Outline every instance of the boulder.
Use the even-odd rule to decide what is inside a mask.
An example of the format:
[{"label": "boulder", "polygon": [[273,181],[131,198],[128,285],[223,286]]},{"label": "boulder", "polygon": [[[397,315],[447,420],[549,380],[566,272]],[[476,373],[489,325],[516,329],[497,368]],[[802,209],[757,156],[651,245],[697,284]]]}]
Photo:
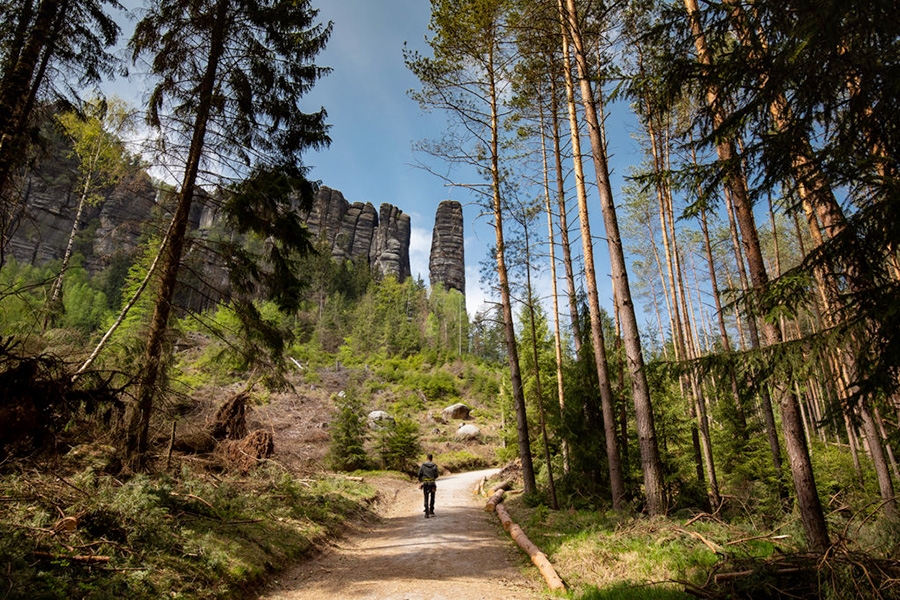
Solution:
[{"label": "boulder", "polygon": [[464,424],[457,430],[456,435],[457,438],[463,440],[477,440],[481,438],[481,430],[476,426],[472,424]]},{"label": "boulder", "polygon": [[456,403],[443,409],[442,414],[442,418],[446,421],[457,419],[465,420],[469,418],[470,414],[470,408],[464,404],[460,403]]},{"label": "boulder", "polygon": [[367,418],[368,424],[370,428],[380,428],[389,427],[394,424],[394,418],[386,412],[381,410],[370,411]]}]

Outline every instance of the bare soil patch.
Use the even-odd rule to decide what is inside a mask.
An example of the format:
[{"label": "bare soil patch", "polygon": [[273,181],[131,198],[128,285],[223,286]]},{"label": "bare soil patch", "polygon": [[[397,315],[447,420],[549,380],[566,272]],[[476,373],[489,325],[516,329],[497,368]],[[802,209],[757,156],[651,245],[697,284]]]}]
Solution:
[{"label": "bare soil patch", "polygon": [[379,508],[381,518],[337,541],[333,547],[317,558],[297,565],[272,582],[259,598],[263,600],[309,600],[325,598],[408,600],[461,600],[499,598],[530,600],[542,597],[542,582],[527,560],[503,532],[494,515],[483,511],[484,499],[473,494],[474,487],[481,478],[497,470],[453,474],[439,479],[434,518],[424,518],[422,493],[414,483],[395,479],[378,481],[386,499]]}]

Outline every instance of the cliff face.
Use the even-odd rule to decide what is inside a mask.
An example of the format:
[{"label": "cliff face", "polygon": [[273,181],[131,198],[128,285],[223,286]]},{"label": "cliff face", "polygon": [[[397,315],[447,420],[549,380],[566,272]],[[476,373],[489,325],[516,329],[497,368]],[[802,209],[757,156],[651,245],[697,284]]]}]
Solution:
[{"label": "cliff face", "polygon": [[[391,204],[382,203],[377,211],[371,203],[348,202],[340,191],[323,186],[319,190],[309,211],[301,214],[313,235],[326,243],[336,260],[364,259],[376,272],[395,275],[401,282],[411,275],[410,258],[411,221],[409,215]],[[159,210],[154,186],[146,173],[137,172],[108,193],[101,205],[86,209],[81,222],[77,251],[85,257],[84,265],[92,273],[101,272],[117,255],[134,256],[148,225],[154,221],[153,213]],[[78,201],[74,189],[74,166],[59,160],[52,169],[46,168],[29,180],[24,206],[19,212],[19,225],[6,248],[20,263],[38,265],[63,257]],[[440,203],[436,214],[429,267],[431,286],[442,285],[465,293],[465,272],[463,246],[463,218],[461,205],[453,200]],[[229,287],[225,271],[214,252],[204,251],[204,230],[214,228],[219,219],[214,203],[201,196],[197,201],[191,216],[191,228],[200,230],[195,243],[186,248],[184,260],[193,267],[188,270],[203,281],[184,281],[193,289],[204,290],[206,301],[212,301],[226,293]],[[184,304],[196,307],[198,301],[191,300]]]},{"label": "cliff face", "polygon": [[455,201],[447,200],[440,203],[436,213],[432,239],[429,267],[430,284],[432,288],[442,284],[448,289],[456,289],[465,295],[465,272],[464,249],[463,214],[461,204]]},{"label": "cliff face", "polygon": [[400,282],[411,275],[409,252],[411,229],[410,218],[399,209],[389,204],[382,204],[377,213],[372,203],[348,202],[339,191],[322,186],[316,196],[311,210],[306,214],[302,214],[311,232],[320,239],[324,240],[331,249],[332,255],[336,260],[351,260],[364,257],[370,266],[384,274],[394,274]]},{"label": "cliff face", "polygon": [[[25,183],[24,201],[20,207],[6,251],[22,264],[39,265],[63,258],[77,210],[79,195],[75,185],[75,165],[66,160],[44,167],[39,172],[30,174]],[[149,177],[143,171],[131,174],[114,189],[107,191],[103,202],[96,206],[86,206],[82,214],[76,250],[85,257],[84,265],[90,272],[98,272],[107,266],[115,255],[130,255],[137,248],[142,230],[146,226],[155,203],[155,191]]]}]

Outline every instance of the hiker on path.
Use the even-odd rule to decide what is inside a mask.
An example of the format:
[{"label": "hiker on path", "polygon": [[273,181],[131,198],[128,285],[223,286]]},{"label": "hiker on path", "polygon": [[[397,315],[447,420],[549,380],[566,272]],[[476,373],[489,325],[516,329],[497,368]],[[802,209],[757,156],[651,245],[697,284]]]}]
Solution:
[{"label": "hiker on path", "polygon": [[427,454],[427,460],[420,467],[418,473],[418,479],[421,483],[420,487],[423,491],[424,495],[425,518],[434,516],[434,509],[436,485],[436,480],[438,476],[438,468],[436,464],[432,462],[432,454]]}]

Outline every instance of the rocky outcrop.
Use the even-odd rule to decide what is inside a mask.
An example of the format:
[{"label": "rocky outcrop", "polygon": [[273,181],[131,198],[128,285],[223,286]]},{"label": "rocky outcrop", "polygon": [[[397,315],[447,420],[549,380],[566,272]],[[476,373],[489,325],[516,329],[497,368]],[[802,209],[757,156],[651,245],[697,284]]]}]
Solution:
[{"label": "rocky outcrop", "polygon": [[[64,257],[80,197],[76,185],[75,166],[65,160],[55,164],[45,166],[26,178],[24,200],[11,228],[12,234],[6,251],[23,264],[41,265]],[[84,256],[84,265],[90,272],[98,272],[110,264],[115,256],[123,255],[130,256],[136,250],[155,203],[155,191],[149,177],[143,171],[130,174],[114,188],[106,191],[104,199],[100,204],[85,207],[79,225],[79,241],[74,250]]]},{"label": "rocky outcrop", "polygon": [[465,420],[469,419],[470,413],[470,408],[464,404],[460,403],[456,403],[443,409],[442,414],[442,418],[446,421],[457,419]]},{"label": "rocky outcrop", "polygon": [[322,186],[316,195],[311,209],[306,213],[301,213],[310,231],[331,248],[332,256],[337,260],[365,259],[372,268],[383,274],[394,274],[401,282],[411,275],[409,252],[411,229],[410,218],[399,209],[389,204],[382,204],[377,213],[372,203],[348,202],[340,191]]},{"label": "rocky outcrop", "polygon": [[465,295],[465,272],[463,218],[462,208],[460,202],[447,200],[440,203],[436,212],[429,265],[430,284],[432,288],[441,285],[448,289],[456,289]]},{"label": "rocky outcrop", "polygon": [[411,275],[409,248],[411,233],[411,221],[409,215],[404,214],[401,210],[389,204],[382,204],[380,208],[380,220],[381,226],[376,230],[370,253],[370,264],[374,265],[383,273],[398,273],[398,279],[402,280]]}]

